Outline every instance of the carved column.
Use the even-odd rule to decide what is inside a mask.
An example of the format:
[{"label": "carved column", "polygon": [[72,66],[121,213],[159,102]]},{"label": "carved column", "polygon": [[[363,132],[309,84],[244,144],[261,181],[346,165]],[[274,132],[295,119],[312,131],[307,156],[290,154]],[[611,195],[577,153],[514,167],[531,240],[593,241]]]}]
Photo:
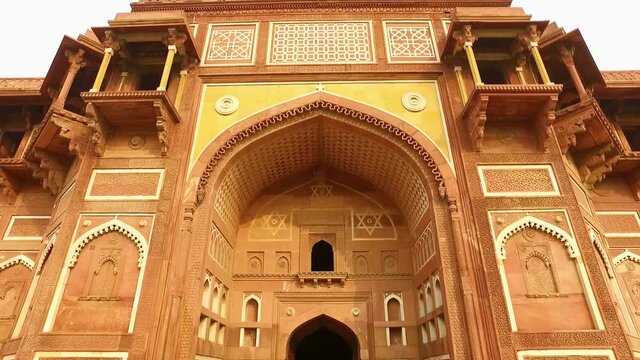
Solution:
[{"label": "carved column", "polygon": [[524,67],[526,64],[526,57],[524,54],[520,53],[515,57],[516,65],[515,70],[519,79],[520,83],[524,85],[527,84],[526,79],[524,75]]},{"label": "carved column", "polygon": [[575,66],[573,56],[575,50],[573,46],[569,47],[570,46],[560,45],[559,50],[560,56],[570,75],[573,83],[578,93],[580,100],[583,101],[587,100],[589,97],[586,91],[583,83]]},{"label": "carved column", "polygon": [[530,25],[527,30],[528,30],[526,34],[521,34],[520,39],[521,43],[525,46],[530,50],[536,64],[541,77],[544,84],[552,84],[538,48],[539,35],[538,34],[536,25]]},{"label": "carved column", "polygon": [[168,80],[170,74],[171,68],[175,54],[177,50],[175,45],[168,45],[168,51],[163,71],[159,86],[157,88],[158,91],[165,91],[167,86]]},{"label": "carved column", "polygon": [[62,86],[54,104],[57,108],[63,108],[67,97],[72,85],[79,70],[85,67],[86,63],[84,60],[85,49],[79,49],[74,52],[66,49],[65,53],[68,59],[70,65]]},{"label": "carved column", "polygon": [[98,92],[100,89],[105,75],[111,59],[114,53],[114,51],[118,51],[122,48],[119,42],[115,40],[115,35],[110,31],[105,31],[105,38],[103,42],[103,46],[105,47],[104,54],[99,70],[93,85],[89,92]]},{"label": "carved column", "polygon": [[454,69],[455,74],[460,94],[464,104],[466,104],[468,100],[468,96],[464,82],[464,79],[462,75],[462,67],[460,66],[455,66]]},{"label": "carved column", "polygon": [[476,36],[472,34],[470,25],[465,25],[462,32],[457,32],[454,36],[456,40],[456,46],[461,49],[465,50],[475,85],[479,85],[483,83],[482,82],[480,74],[474,52],[472,47],[474,42],[478,39]]}]

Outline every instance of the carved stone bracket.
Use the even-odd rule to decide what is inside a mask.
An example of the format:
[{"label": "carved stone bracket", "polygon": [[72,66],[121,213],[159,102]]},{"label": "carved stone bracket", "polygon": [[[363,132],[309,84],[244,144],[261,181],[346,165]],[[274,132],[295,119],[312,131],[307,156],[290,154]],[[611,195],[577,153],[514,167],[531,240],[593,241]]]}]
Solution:
[{"label": "carved stone bracket", "polygon": [[17,197],[17,184],[4,170],[0,169],[0,193],[7,196],[9,204],[12,205],[14,204]]},{"label": "carved stone bracket", "polygon": [[172,45],[176,47],[177,53],[182,56],[186,56],[185,43],[187,39],[187,35],[179,31],[175,28],[168,28],[168,36],[164,42],[168,46]]},{"label": "carved stone bracket", "polygon": [[335,272],[323,272],[319,271],[317,272],[312,272],[298,273],[298,278],[300,286],[303,287],[306,285],[310,285],[314,287],[323,286],[331,287],[332,285],[336,285],[344,287],[347,277],[347,273]]},{"label": "carved stone bracket", "polygon": [[87,127],[93,131],[93,133],[91,137],[91,141],[94,145],[94,151],[95,155],[100,157],[103,156],[106,147],[108,136],[110,129],[110,127],[103,119],[96,109],[94,103],[88,103],[86,108],[87,120]]},{"label": "carved stone bracket", "polygon": [[552,137],[552,127],[556,120],[555,109],[558,99],[558,95],[550,95],[544,103],[539,112],[536,119],[536,124],[538,135],[538,140],[542,147],[543,151],[548,151],[549,147]]},{"label": "carved stone bracket", "polygon": [[78,156],[82,156],[84,153],[88,144],[90,130],[86,123],[88,123],[87,119],[83,117],[65,110],[58,110],[56,109],[52,115],[51,120],[54,124],[60,128],[60,136],[65,139],[69,140],[69,152],[74,155]]},{"label": "carved stone bracket", "polygon": [[576,104],[556,112],[556,121],[554,124],[554,129],[562,152],[565,153],[572,147],[576,146],[577,141],[576,134],[587,131],[585,124],[585,122],[592,119],[595,115],[591,105],[591,101]]},{"label": "carved stone bracket", "polygon": [[613,167],[620,157],[617,153],[612,152],[613,147],[611,143],[609,143],[586,150],[574,155],[579,173],[588,189],[593,189],[594,185],[603,180],[607,174],[613,170]]},{"label": "carved stone bracket", "polygon": [[484,95],[476,98],[472,108],[470,108],[469,114],[467,120],[467,124],[473,149],[478,152],[482,152],[482,144],[484,136],[484,127],[487,120],[487,111],[489,100],[489,95]]},{"label": "carved stone bracket", "polygon": [[42,180],[42,187],[50,190],[53,195],[57,195],[64,184],[68,169],[68,160],[61,156],[48,152],[35,149],[31,155],[38,161],[27,161],[27,166],[32,170],[34,178]]},{"label": "carved stone bracket", "polygon": [[154,111],[156,116],[156,126],[158,134],[158,139],[160,144],[162,156],[167,156],[169,147],[170,140],[169,133],[169,129],[171,122],[167,113],[166,108],[161,100],[156,100],[153,104]]}]

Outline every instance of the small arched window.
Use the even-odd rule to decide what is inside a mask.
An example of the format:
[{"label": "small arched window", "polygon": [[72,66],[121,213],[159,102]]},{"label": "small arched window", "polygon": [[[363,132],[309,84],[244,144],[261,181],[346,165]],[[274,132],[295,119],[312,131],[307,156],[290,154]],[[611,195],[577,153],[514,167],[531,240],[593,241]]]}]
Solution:
[{"label": "small arched window", "polygon": [[249,322],[258,322],[259,320],[259,305],[257,300],[253,298],[250,298],[250,299],[246,301],[245,308],[245,317],[244,321]]},{"label": "small arched window", "polygon": [[434,286],[435,292],[434,290],[435,296],[435,308],[438,308],[442,306],[442,294],[441,287],[439,279],[436,279],[434,282]]},{"label": "small arched window", "polygon": [[425,298],[421,289],[419,292],[419,305],[418,303],[419,309],[419,316],[421,317],[425,316]]},{"label": "small arched window", "polygon": [[321,240],[314,244],[312,248],[311,261],[311,271],[334,271],[334,254],[332,246],[327,241]]}]

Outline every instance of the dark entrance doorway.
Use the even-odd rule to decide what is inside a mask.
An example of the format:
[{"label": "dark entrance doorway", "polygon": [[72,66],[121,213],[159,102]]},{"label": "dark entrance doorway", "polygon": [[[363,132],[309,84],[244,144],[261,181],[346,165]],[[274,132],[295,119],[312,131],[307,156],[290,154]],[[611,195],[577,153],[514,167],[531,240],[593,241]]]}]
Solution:
[{"label": "dark entrance doorway", "polygon": [[321,240],[316,243],[312,246],[311,263],[311,271],[334,271],[334,254],[332,246],[327,241]]},{"label": "dark entrance doorway", "polygon": [[350,328],[338,321],[327,316],[322,315],[306,322],[298,327],[292,334],[289,340],[288,349],[288,360],[358,360],[358,341],[356,336]]}]

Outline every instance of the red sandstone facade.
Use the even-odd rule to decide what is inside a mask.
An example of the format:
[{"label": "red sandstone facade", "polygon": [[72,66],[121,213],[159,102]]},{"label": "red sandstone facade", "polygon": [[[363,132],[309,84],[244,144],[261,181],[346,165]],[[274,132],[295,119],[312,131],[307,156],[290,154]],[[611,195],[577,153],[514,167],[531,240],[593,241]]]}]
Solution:
[{"label": "red sandstone facade", "polygon": [[414,359],[623,360],[640,358],[640,72],[600,72],[578,30],[567,32],[553,23],[532,20],[507,0],[409,1],[145,1],[132,4],[132,10],[76,39],[64,37],[45,79],[0,79],[0,355],[2,359]]}]

